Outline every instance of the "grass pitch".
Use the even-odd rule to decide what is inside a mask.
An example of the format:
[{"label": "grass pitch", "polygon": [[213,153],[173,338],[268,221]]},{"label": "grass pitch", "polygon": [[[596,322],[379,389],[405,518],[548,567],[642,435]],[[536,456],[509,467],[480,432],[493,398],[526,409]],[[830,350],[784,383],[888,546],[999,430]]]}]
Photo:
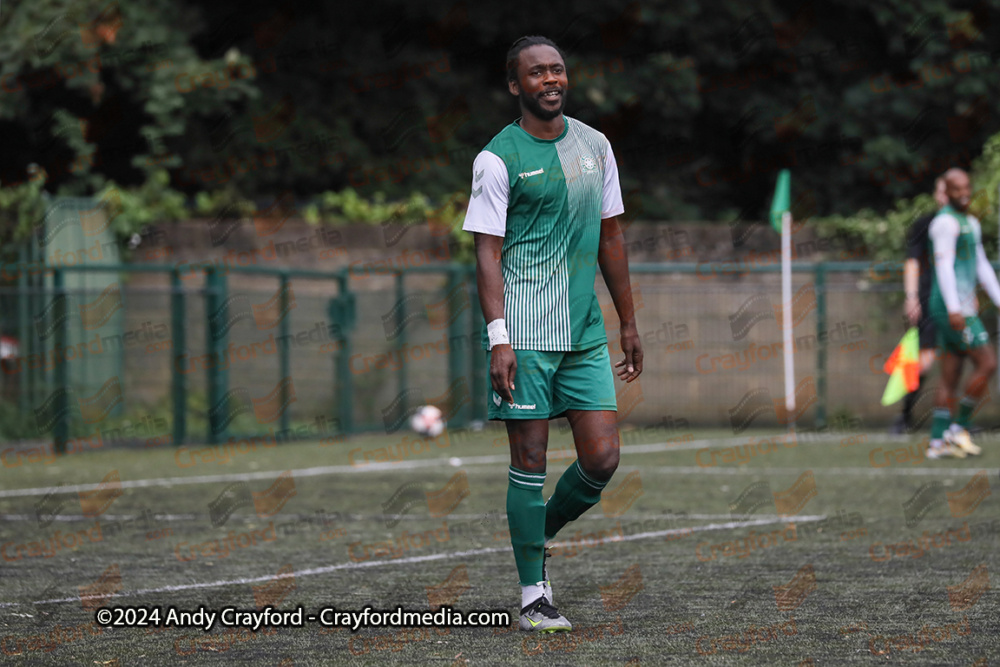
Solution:
[{"label": "grass pitch", "polygon": [[[121,449],[95,451],[3,469],[0,637],[3,664],[155,665],[252,663],[265,665],[386,664],[686,664],[861,664],[954,665],[993,664],[1000,659],[997,571],[1000,440],[983,436],[984,455],[968,460],[925,461],[918,438],[896,439],[870,434],[801,435],[793,440],[781,433],[625,432],[622,464],[599,506],[564,529],[550,565],[557,607],[576,625],[571,635],[529,636],[511,628],[369,629],[354,632],[315,625],[258,632],[226,629],[97,629],[92,622],[98,604],[255,609],[271,603],[281,609],[430,609],[434,602],[463,610],[505,610],[516,624],[519,595],[506,529],[506,439],[501,431],[489,429],[422,443],[405,434],[354,437],[345,441],[264,446]],[[552,427],[546,498],[569,461],[569,435]]]}]

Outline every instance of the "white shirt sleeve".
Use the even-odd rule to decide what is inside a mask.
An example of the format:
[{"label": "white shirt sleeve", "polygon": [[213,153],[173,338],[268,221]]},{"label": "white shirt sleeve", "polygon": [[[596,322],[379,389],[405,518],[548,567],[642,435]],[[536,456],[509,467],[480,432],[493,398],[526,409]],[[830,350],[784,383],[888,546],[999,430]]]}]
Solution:
[{"label": "white shirt sleeve", "polygon": [[929,227],[929,236],[933,242],[935,268],[938,284],[948,313],[962,313],[962,308],[958,294],[954,266],[957,239],[960,232],[959,221],[953,216],[945,214],[936,216]]},{"label": "white shirt sleeve", "polygon": [[609,141],[606,150],[604,176],[601,220],[623,214],[624,208],[617,164]]},{"label": "white shirt sleeve", "polygon": [[976,250],[977,254],[977,277],[979,282],[983,287],[995,305],[1000,306],[1000,283],[986,255],[981,242],[981,228],[977,219],[969,215],[970,222],[975,226],[977,242]]},{"label": "white shirt sleeve", "polygon": [[473,163],[473,180],[469,204],[462,230],[473,232],[478,232],[501,237],[505,236],[507,211],[509,196],[508,168],[500,157],[488,151],[481,151]]}]

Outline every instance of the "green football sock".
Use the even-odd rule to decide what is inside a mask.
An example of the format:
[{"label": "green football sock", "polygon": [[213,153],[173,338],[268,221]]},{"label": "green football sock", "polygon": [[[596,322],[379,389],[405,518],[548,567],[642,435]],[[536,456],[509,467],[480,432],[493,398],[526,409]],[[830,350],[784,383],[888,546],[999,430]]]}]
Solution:
[{"label": "green football sock", "polygon": [[601,493],[608,481],[599,482],[586,475],[576,459],[567,469],[560,478],[555,491],[546,504],[545,521],[545,540],[551,540],[565,524],[577,518],[600,501]]},{"label": "green football sock", "polygon": [[509,471],[509,481],[506,505],[509,529],[516,564],[521,585],[532,585],[542,581],[545,519],[546,513],[542,492],[546,474],[525,472],[510,466]]},{"label": "green football sock", "polygon": [[977,403],[977,399],[966,395],[961,399],[958,416],[956,422],[958,424],[963,428],[968,428]]},{"label": "green football sock", "polygon": [[951,421],[951,413],[949,409],[945,408],[935,408],[933,412],[931,432],[931,440],[940,440],[949,426]]}]

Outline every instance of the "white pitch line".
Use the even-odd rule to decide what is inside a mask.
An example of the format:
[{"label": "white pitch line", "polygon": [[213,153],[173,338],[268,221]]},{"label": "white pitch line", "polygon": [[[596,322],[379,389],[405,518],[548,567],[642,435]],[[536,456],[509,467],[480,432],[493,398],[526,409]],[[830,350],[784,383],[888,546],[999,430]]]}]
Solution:
[{"label": "white pitch line", "polygon": [[[678,520],[715,520],[731,518],[732,514],[686,514],[652,514],[630,514],[627,519],[636,521],[665,519]],[[379,522],[389,517],[400,521],[413,521],[428,520],[428,516],[416,514],[396,515],[372,515],[350,514],[338,520],[354,522],[374,521]],[[211,514],[153,514],[155,521],[189,521],[209,519]],[[0,521],[38,521],[37,515],[21,514],[0,514]],[[47,517],[53,521],[75,522],[93,519],[94,517],[78,514],[76,515],[55,515]],[[478,514],[465,514],[453,513],[448,515],[448,520],[463,521],[472,521],[485,518],[486,512]],[[130,521],[138,519],[141,515],[124,515],[102,514],[102,519],[109,521]],[[293,521],[312,520],[318,524],[322,516],[283,514],[283,518]],[[586,514],[577,520],[597,521],[601,520],[610,521],[610,517]],[[252,515],[233,514],[232,519],[259,520],[256,514]],[[495,515],[498,520],[506,521],[507,517],[506,513],[500,512]],[[777,516],[763,515],[760,518],[773,518]]]},{"label": "white pitch line", "polygon": [[[384,566],[427,562],[513,551],[511,547],[492,547],[463,551],[366,562],[353,562],[308,569],[286,574],[266,575],[258,577],[200,583],[175,585],[117,593],[116,599],[150,594],[181,591],[195,589],[268,582],[278,579],[310,576],[329,573],[342,570],[351,570]],[[623,536],[614,536],[595,542],[598,544],[606,542],[627,542],[661,537],[682,532],[699,532],[765,525],[788,522],[789,517],[759,519],[751,521],[733,521],[725,523],[649,532]],[[23,602],[0,602],[0,608],[40,604],[73,603],[80,602],[82,597],[75,597]],[[795,522],[812,522],[826,519],[826,515],[807,515],[795,518]],[[566,546],[572,543],[558,542],[550,546]],[[574,544],[596,543],[592,540],[582,540]]]},{"label": "white pitch line", "polygon": [[[293,477],[305,477],[393,470],[406,470],[435,467],[445,469],[452,467],[449,461],[453,457],[390,462],[378,462],[361,465],[322,466],[291,470]],[[120,488],[168,487],[182,485],[272,479],[287,471],[281,470],[121,481]],[[711,445],[720,450],[726,441],[714,440],[700,440],[680,444],[669,442],[621,446],[621,454],[660,453],[705,448]],[[655,468],[642,467],[638,469],[687,474],[700,472],[725,475],[744,474],[751,470],[756,474],[765,474],[769,472],[803,472],[806,468],[769,469],[759,468],[750,469],[690,466],[662,466]],[[0,498],[44,495],[55,492],[66,492],[93,491],[98,485],[92,484],[0,490]],[[899,472],[908,468],[892,467],[878,470],[891,475],[930,475],[962,473],[966,468],[911,468],[912,472]],[[509,455],[504,454],[478,456],[461,458],[461,467],[509,463]],[[862,468],[822,468],[829,471],[847,474],[873,474],[876,469]],[[570,450],[554,450],[549,461],[556,462],[571,458]],[[991,474],[998,469],[987,470]],[[630,468],[622,465],[623,470]]]},{"label": "white pitch line", "polygon": [[[947,467],[941,468],[922,468],[910,466],[904,467],[871,468],[853,467],[819,468],[820,472],[833,474],[921,476],[946,475],[971,475],[983,470],[989,475],[1000,473],[1000,469],[966,468]],[[628,470],[632,468],[646,472],[657,472],[669,474],[683,474],[702,473],[719,475],[774,474],[800,474],[809,469],[804,467],[794,468],[755,468],[741,467],[737,468],[684,466],[635,467],[621,466],[619,470]]]}]

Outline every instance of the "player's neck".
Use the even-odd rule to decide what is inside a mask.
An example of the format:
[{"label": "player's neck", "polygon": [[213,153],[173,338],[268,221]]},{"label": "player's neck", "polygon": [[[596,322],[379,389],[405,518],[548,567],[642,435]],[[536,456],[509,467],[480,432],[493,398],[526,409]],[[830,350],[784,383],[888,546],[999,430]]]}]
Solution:
[{"label": "player's neck", "polygon": [[948,208],[954,213],[957,213],[963,216],[967,214],[967,206],[964,211],[958,207],[955,202],[950,201],[946,206]]},{"label": "player's neck", "polygon": [[537,138],[544,140],[552,140],[557,138],[565,131],[565,120],[562,114],[550,120],[544,120],[540,119],[524,110],[519,124],[527,133]]}]

